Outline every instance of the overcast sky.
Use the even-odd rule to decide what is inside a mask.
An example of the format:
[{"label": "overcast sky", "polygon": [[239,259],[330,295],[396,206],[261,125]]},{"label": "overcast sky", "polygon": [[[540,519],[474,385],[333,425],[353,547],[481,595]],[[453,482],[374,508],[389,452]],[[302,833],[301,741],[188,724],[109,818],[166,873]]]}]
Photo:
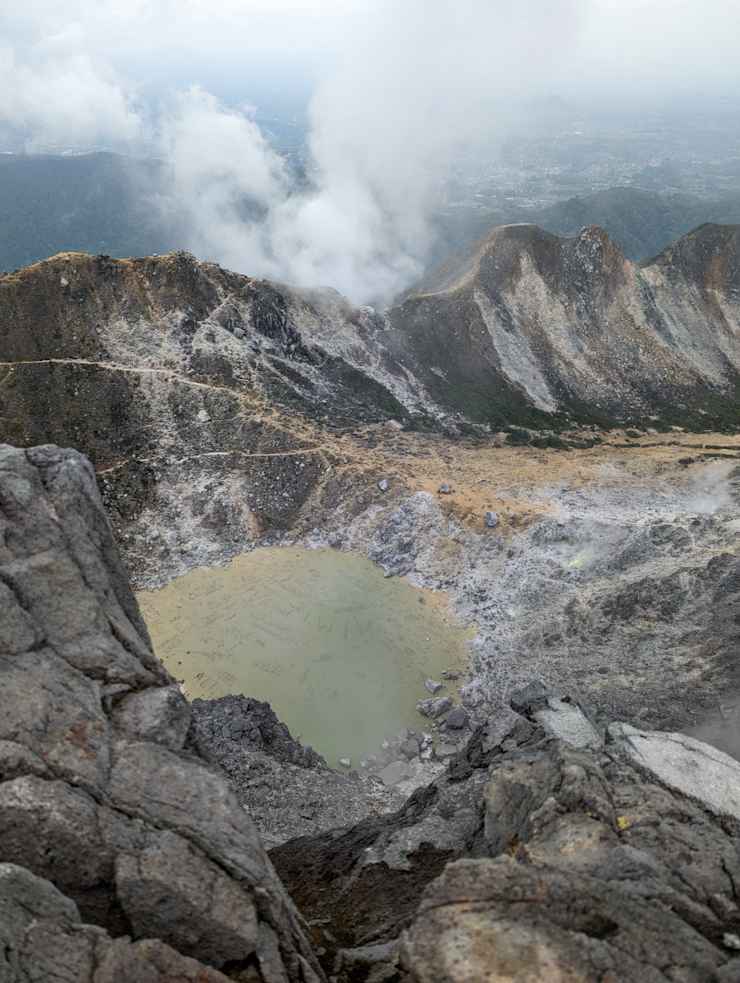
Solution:
[{"label": "overcast sky", "polygon": [[366,63],[383,90],[383,75],[389,71],[401,86],[396,98],[420,98],[419,87],[428,81],[436,99],[441,79],[454,97],[475,103],[481,87],[495,88],[500,97],[559,94],[571,99],[580,95],[682,92],[740,95],[740,0],[427,0],[194,0],[79,0],[72,6],[53,0],[0,0],[0,120],[38,134],[38,144],[66,133],[72,142],[97,129],[101,139],[133,138],[141,122],[131,110],[135,90],[113,74],[112,59],[175,42],[202,52],[294,53],[313,58],[327,75]]},{"label": "overcast sky", "polygon": [[[470,20],[470,38],[506,30],[511,13],[523,6],[533,15],[519,19],[526,29],[512,31],[511,39],[533,80],[552,89],[582,87],[652,84],[705,88],[739,82],[740,2],[732,0],[543,0],[539,3],[492,2],[474,8],[483,25]],[[0,5],[0,34],[5,40],[3,60],[25,47],[44,47],[49,54],[79,48],[99,54],[141,51],[169,42],[179,42],[202,52],[296,52],[319,55],[331,52],[350,53],[358,38],[382,23],[384,29],[407,29],[406,0],[131,0],[79,0],[73,5],[63,5],[53,0],[1,0]],[[436,5],[430,2],[428,16],[433,18]]]}]

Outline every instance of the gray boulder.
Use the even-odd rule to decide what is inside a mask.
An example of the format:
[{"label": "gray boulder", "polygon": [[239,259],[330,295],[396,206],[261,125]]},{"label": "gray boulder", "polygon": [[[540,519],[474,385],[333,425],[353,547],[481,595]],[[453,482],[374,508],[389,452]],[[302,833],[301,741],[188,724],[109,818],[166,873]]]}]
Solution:
[{"label": "gray boulder", "polygon": [[638,767],[645,770],[658,781],[682,795],[696,800],[704,807],[719,817],[728,817],[740,822],[740,763],[723,752],[696,739],[683,734],[642,731],[626,724],[616,723],[609,726],[608,733],[609,740]]},{"label": "gray boulder", "polygon": [[464,728],[468,722],[468,715],[466,710],[462,707],[455,707],[448,712],[447,721],[448,727],[458,730]]},{"label": "gray boulder", "polygon": [[436,698],[420,700],[417,705],[415,710],[425,716],[436,718],[451,708],[452,704],[452,698],[448,697],[436,697]]},{"label": "gray boulder", "polygon": [[421,750],[419,741],[412,739],[402,743],[400,749],[401,753],[408,759],[412,759],[419,756]]},{"label": "gray boulder", "polygon": [[0,862],[0,978],[5,983],[36,983],[48,980],[57,983],[79,983],[84,980],[96,983],[172,983],[227,983],[228,978],[220,972],[180,953],[155,938],[133,943],[124,938],[113,940],[101,927],[83,923],[76,905],[50,882],[33,874],[25,867]]}]

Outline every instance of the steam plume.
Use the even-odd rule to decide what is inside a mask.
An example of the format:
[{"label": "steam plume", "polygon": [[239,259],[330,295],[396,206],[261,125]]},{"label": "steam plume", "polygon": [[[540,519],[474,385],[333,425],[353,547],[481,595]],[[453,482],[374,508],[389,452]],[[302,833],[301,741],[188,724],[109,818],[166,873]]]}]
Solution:
[{"label": "steam plume", "polygon": [[359,303],[386,301],[420,275],[430,246],[427,216],[436,176],[463,142],[489,139],[489,124],[501,100],[509,99],[512,79],[543,55],[544,46],[570,22],[571,0],[423,0],[397,0],[393,3],[375,3],[357,17],[358,36],[348,39],[342,68],[319,89],[311,105],[310,181],[299,186],[246,111],[227,110],[198,87],[180,94],[169,114],[153,128],[120,83],[85,54],[85,31],[64,26],[54,33],[9,46],[1,91],[23,93],[18,103],[0,102],[0,114],[7,122],[28,127],[31,148],[42,139],[76,141],[103,135],[129,140],[146,139],[170,165],[167,195],[156,200],[164,219],[177,227],[182,247],[245,273],[297,283],[333,285]]}]

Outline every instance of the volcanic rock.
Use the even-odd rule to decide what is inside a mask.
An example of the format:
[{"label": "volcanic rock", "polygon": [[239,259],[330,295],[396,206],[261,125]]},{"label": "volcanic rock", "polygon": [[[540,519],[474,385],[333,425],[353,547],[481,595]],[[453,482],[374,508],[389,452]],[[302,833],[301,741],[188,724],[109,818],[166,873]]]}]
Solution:
[{"label": "volcanic rock", "polygon": [[[52,917],[57,943],[73,961],[129,960],[131,980],[147,962],[174,966],[186,956],[220,970],[227,964],[290,980],[318,980],[323,978],[288,896],[275,876],[254,827],[221,772],[213,766],[191,711],[175,684],[152,653],[149,637],[128,583],[89,463],[78,453],[49,446],[20,450],[0,445],[0,575],[3,633],[0,661],[0,735],[5,761],[0,789],[0,859],[11,884],[31,883],[40,908]],[[34,978],[28,960],[47,958],[28,940],[15,886],[8,904],[18,927],[5,941],[5,964],[18,962],[17,980]],[[151,951],[110,944],[107,935],[160,940]],[[166,970],[149,967],[140,978],[153,980]],[[78,931],[80,916],[90,927]]]},{"label": "volcanic rock", "polygon": [[420,700],[416,706],[416,711],[424,715],[435,718],[448,710],[452,705],[452,699],[449,697],[436,697],[436,698]]},{"label": "volcanic rock", "polygon": [[446,718],[448,727],[455,729],[461,729],[465,727],[468,722],[468,715],[463,707],[456,707],[451,710]]},{"label": "volcanic rock", "polygon": [[[451,759],[446,772],[426,790],[419,790],[395,816],[369,819],[344,833],[288,843],[270,854],[306,918],[317,920],[348,949],[366,944],[400,946],[401,967],[415,983],[470,980],[494,971],[503,978],[545,978],[554,965],[585,983],[602,980],[607,969],[618,979],[731,981],[740,966],[724,939],[740,927],[735,885],[740,881],[740,827],[734,819],[732,804],[719,805],[716,786],[740,788],[740,765],[722,753],[673,735],[615,730],[607,745],[579,748],[552,736],[538,723],[535,686],[512,702],[532,705],[526,716],[504,708],[476,729],[467,747]],[[671,746],[696,757],[688,794],[659,762],[675,759]],[[379,950],[373,978],[395,980],[400,968]],[[355,979],[336,949],[327,953],[327,965],[336,958],[338,983]],[[639,743],[655,742],[649,768],[639,762]],[[561,699],[551,711],[568,716],[570,704]],[[713,763],[702,777],[704,756]]]}]

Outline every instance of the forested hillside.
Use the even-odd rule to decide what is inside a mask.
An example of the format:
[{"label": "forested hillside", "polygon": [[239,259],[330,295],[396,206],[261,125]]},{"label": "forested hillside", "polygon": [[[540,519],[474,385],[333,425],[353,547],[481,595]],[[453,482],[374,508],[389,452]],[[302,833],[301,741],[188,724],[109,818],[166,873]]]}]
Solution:
[{"label": "forested hillside", "polygon": [[0,271],[22,268],[62,251],[76,251],[96,254],[101,252],[118,257],[146,255],[180,248],[183,244],[169,239],[151,206],[151,199],[160,189],[162,165],[156,161],[146,161],[110,153],[95,153],[81,156],[44,156],[0,155]]},{"label": "forested hillside", "polygon": [[439,241],[430,268],[483,232],[503,224],[529,222],[560,236],[574,236],[587,226],[599,225],[619,244],[628,259],[638,262],[655,255],[668,245],[703,223],[736,224],[740,222],[740,200],[711,201],[682,196],[671,196],[634,187],[617,187],[590,195],[571,198],[543,208],[512,207],[505,211],[492,213],[487,210],[460,210],[443,213],[436,217],[435,222],[439,230]]}]

